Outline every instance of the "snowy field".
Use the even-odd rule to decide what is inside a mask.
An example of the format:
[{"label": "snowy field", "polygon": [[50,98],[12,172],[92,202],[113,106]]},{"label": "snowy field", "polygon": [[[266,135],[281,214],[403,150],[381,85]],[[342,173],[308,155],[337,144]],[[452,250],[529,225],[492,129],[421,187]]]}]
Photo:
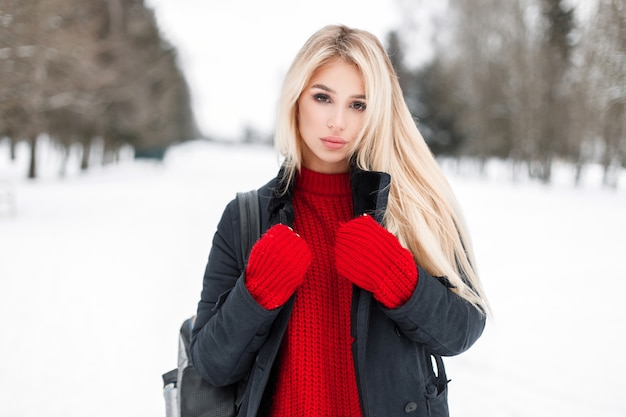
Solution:
[{"label": "snowy field", "polygon": [[[275,174],[279,165],[272,149],[189,142],[169,151],[163,164],[127,161],[81,174],[69,169],[65,179],[57,179],[58,156],[42,145],[40,180],[25,181],[27,148],[20,146],[17,163],[9,163],[6,141],[0,141],[0,186],[11,186],[17,198],[16,213],[9,213],[0,199],[0,417],[164,417],[160,375],[176,365],[178,329],[183,319],[194,314],[210,242],[224,205],[239,191],[259,187]],[[450,382],[450,409],[453,417],[626,417],[626,311],[624,300],[626,289],[626,178],[622,175],[617,191],[601,188],[598,173],[590,169],[582,187],[573,188],[565,168],[558,167],[556,184],[544,186],[526,181],[511,183],[506,172],[493,164],[488,180],[471,173],[449,170],[450,179],[460,199],[473,234],[480,271],[495,314],[483,336],[469,352],[446,360]]]}]

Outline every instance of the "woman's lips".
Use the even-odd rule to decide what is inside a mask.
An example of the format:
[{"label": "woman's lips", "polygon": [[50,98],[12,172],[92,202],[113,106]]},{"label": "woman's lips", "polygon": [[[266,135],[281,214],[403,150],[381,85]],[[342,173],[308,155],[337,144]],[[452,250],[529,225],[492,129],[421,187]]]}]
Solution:
[{"label": "woman's lips", "polygon": [[343,148],[347,143],[344,139],[339,137],[329,136],[330,137],[325,137],[321,138],[321,140],[325,147],[329,148],[334,150]]}]

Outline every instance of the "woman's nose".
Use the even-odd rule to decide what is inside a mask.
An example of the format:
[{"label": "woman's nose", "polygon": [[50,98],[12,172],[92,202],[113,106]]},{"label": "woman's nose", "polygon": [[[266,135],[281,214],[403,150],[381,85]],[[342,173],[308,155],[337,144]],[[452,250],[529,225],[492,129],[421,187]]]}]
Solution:
[{"label": "woman's nose", "polygon": [[345,115],[343,111],[341,110],[337,110],[330,115],[328,122],[328,126],[330,129],[337,130],[343,130],[345,127]]}]

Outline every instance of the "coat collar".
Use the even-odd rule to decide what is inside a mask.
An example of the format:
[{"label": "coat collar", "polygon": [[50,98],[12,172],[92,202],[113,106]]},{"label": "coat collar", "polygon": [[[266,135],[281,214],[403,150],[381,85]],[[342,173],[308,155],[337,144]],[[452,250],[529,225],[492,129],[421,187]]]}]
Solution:
[{"label": "coat collar", "polygon": [[[353,165],[350,171],[350,176],[355,216],[366,214],[372,215],[381,225],[387,205],[391,178],[388,173],[373,171],[365,171]],[[286,178],[284,174],[286,169],[283,165],[278,173],[269,204],[270,224],[282,223],[292,226],[295,213],[291,202],[294,193],[295,181],[292,181],[285,193]]]},{"label": "coat collar", "polygon": [[355,216],[366,214],[372,215],[379,223],[383,224],[383,217],[387,207],[391,177],[388,173],[373,171],[365,171],[355,167],[351,171],[351,183]]}]

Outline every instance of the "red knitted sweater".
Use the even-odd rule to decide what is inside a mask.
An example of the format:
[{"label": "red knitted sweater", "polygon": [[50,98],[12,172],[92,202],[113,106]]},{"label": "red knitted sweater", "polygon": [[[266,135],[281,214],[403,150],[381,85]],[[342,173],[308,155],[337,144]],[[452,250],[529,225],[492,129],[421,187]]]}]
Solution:
[{"label": "red knitted sweater", "polygon": [[275,394],[272,404],[271,417],[312,416],[360,416],[361,412],[351,348],[350,319],[352,285],[348,280],[339,278],[335,267],[334,252],[335,235],[339,225],[353,218],[353,208],[349,174],[322,174],[303,169],[296,181],[293,202],[295,210],[294,230],[308,243],[312,253],[312,261],[302,284],[298,289],[292,315],[282,345],[279,359],[280,363]]}]

